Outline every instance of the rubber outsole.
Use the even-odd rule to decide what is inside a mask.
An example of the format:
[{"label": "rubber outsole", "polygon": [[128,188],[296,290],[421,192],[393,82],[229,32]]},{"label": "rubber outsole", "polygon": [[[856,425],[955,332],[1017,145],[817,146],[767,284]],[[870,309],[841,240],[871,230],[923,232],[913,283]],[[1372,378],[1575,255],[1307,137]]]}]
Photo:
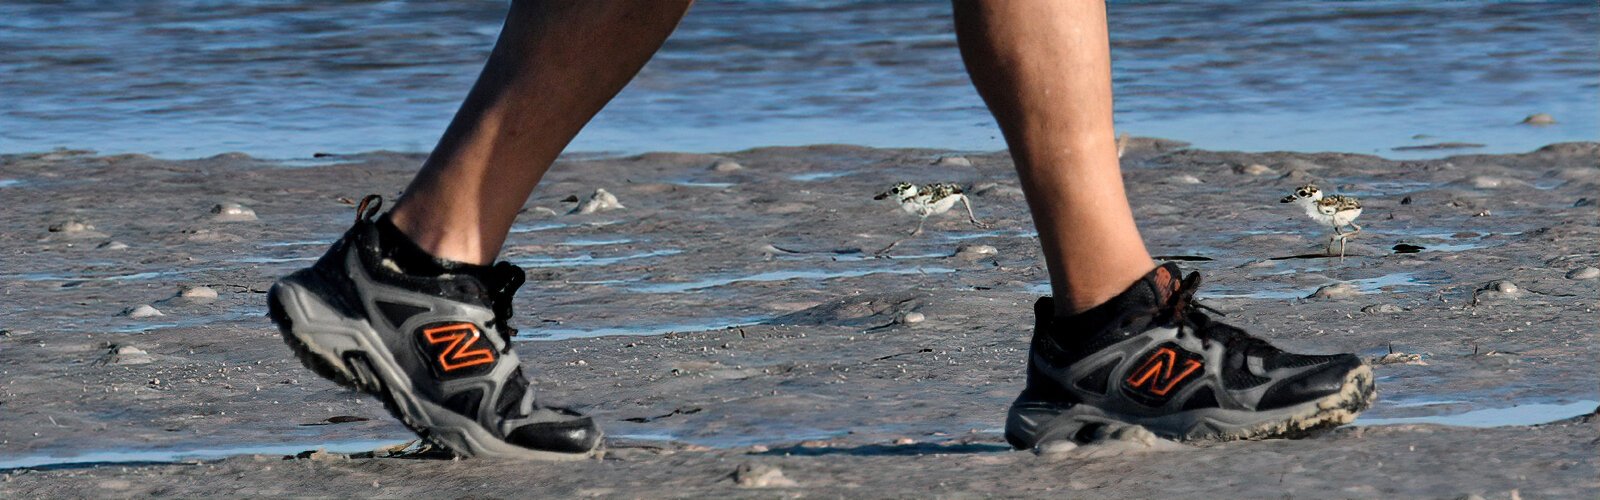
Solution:
[{"label": "rubber outsole", "polygon": [[[1363,364],[1347,373],[1339,391],[1321,398],[1288,408],[1261,413],[1270,416],[1244,425],[1230,425],[1222,418],[1207,418],[1201,409],[1164,417],[1168,419],[1186,417],[1187,423],[1176,429],[1153,420],[1115,415],[1084,405],[1061,407],[1022,401],[1015,402],[1008,413],[1006,438],[1015,448],[1028,450],[1058,439],[1072,439],[1091,426],[1113,423],[1143,425],[1159,436],[1185,441],[1223,442],[1227,441],[1306,437],[1320,431],[1352,422],[1358,413],[1370,407],[1376,397],[1376,388],[1370,366]],[[1240,415],[1249,414],[1235,411]]]},{"label": "rubber outsole", "polygon": [[388,412],[427,443],[439,449],[447,450],[460,457],[480,457],[556,461],[571,461],[595,458],[604,452],[601,447],[586,452],[572,453],[525,449],[501,442],[499,446],[488,445],[483,439],[473,439],[467,432],[439,433],[432,426],[421,424],[401,409],[397,398],[364,351],[346,350],[336,363],[317,350],[332,351],[314,347],[315,341],[303,330],[308,327],[302,323],[298,328],[291,314],[287,312],[282,299],[280,286],[275,283],[268,295],[268,316],[276,324],[285,343],[305,367],[322,377],[349,388],[375,396],[381,401]]}]

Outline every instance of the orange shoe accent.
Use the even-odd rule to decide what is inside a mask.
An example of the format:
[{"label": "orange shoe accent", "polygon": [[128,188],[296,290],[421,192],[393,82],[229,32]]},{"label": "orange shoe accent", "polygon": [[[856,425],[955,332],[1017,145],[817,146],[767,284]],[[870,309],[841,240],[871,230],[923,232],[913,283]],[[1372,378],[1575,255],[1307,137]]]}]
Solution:
[{"label": "orange shoe accent", "polygon": [[1171,274],[1166,267],[1156,267],[1154,281],[1157,291],[1158,301],[1165,302],[1177,291],[1179,283],[1177,279]]},{"label": "orange shoe accent", "polygon": [[1192,359],[1183,359],[1182,368],[1174,375],[1174,369],[1178,363],[1178,353],[1170,347],[1160,347],[1126,380],[1130,387],[1137,389],[1144,388],[1150,393],[1157,396],[1164,396],[1180,382],[1202,367],[1202,363]]},{"label": "orange shoe accent", "polygon": [[428,343],[435,345],[448,343],[436,358],[444,372],[450,372],[458,369],[495,362],[495,355],[492,349],[481,347],[474,347],[482,335],[475,325],[468,323],[454,323],[426,329],[422,332]]}]

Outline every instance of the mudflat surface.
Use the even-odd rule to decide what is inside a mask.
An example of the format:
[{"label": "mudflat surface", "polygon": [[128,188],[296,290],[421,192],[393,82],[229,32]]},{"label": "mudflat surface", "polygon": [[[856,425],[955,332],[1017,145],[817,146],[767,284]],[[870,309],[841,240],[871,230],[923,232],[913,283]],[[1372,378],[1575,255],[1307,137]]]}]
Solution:
[{"label": "mudflat surface", "polygon": [[[1361,155],[1211,152],[1148,138],[1134,141],[1124,164],[1130,195],[1150,250],[1205,274],[1201,298],[1232,321],[1295,351],[1394,355],[1376,366],[1380,401],[1354,425],[1305,439],[1209,444],[1105,442],[1047,455],[1009,451],[1000,434],[1005,408],[1020,387],[1034,298],[1048,290],[1035,238],[1007,155],[930,151],[831,146],[759,149],[723,155],[658,154],[564,158],[534,195],[511,237],[504,257],[529,269],[530,280],[517,300],[518,350],[544,395],[596,415],[611,438],[605,459],[563,464],[456,461],[372,451],[412,439],[373,399],[343,390],[300,367],[265,317],[264,293],[276,277],[310,263],[355,217],[351,201],[369,192],[392,195],[408,180],[422,156],[381,152],[287,164],[234,155],[183,161],[65,151],[0,157],[0,297],[0,497],[179,495],[406,496],[749,496],[1386,497],[1593,498],[1599,492],[1595,302],[1600,293],[1595,200],[1600,194],[1600,143],[1563,143],[1525,154],[1465,156],[1402,162]],[[877,259],[871,254],[904,235],[917,221],[871,195],[897,181],[965,183],[986,230],[953,215],[930,219],[926,232]],[[1366,208],[1345,259],[1318,258],[1325,234],[1278,198],[1304,182],[1362,198]],[[567,215],[597,187],[614,193],[626,209]],[[248,207],[256,217],[220,217],[211,208],[228,202]],[[743,165],[732,172],[708,168],[721,157]],[[125,314],[147,304],[161,316]],[[910,311],[925,321],[896,322]]]}]

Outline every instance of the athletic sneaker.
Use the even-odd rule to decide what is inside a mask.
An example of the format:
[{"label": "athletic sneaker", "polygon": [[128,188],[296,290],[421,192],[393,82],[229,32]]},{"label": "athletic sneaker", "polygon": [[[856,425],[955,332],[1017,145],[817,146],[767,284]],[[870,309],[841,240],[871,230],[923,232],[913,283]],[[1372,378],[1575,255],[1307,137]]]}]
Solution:
[{"label": "athletic sneaker", "polygon": [[1287,353],[1233,326],[1210,319],[1192,299],[1201,279],[1196,272],[1179,281],[1179,269],[1171,263],[1160,266],[1107,303],[1071,317],[1055,318],[1050,297],[1041,298],[1036,305],[1037,325],[1032,341],[1025,389],[1009,409],[1005,438],[1017,449],[1029,449],[1054,440],[1085,441],[1103,426],[1141,425],[1161,437],[1185,440],[1228,440],[1302,436],[1314,430],[1346,424],[1373,402],[1375,391],[1371,369],[1353,354],[1305,355]]},{"label": "athletic sneaker", "polygon": [[515,331],[509,325],[512,297],[525,278],[522,269],[505,262],[491,266],[474,266],[435,259],[411,268],[428,268],[426,273],[407,272],[404,253],[424,254],[385,219],[374,220],[383,200],[375,195],[361,200],[354,225],[315,265],[278,280],[269,293],[269,314],[304,365],[326,378],[377,396],[391,413],[421,437],[460,456],[545,459],[578,459],[593,456],[601,441],[601,433],[591,419],[570,410],[537,404],[510,343]]}]

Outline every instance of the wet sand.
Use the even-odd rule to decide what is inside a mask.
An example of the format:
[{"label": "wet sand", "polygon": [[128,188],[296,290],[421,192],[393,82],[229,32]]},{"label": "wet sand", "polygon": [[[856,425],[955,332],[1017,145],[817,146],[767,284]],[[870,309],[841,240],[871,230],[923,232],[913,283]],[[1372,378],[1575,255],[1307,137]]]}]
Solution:
[{"label": "wet sand", "polygon": [[[1351,154],[1237,153],[1196,150],[1168,141],[1141,139],[1131,145],[1124,175],[1150,251],[1205,273],[1202,300],[1285,348],[1311,352],[1359,352],[1378,361],[1379,403],[1355,425],[1300,440],[1175,445],[1118,440],[1047,455],[1008,451],[1000,434],[1004,410],[1020,387],[1033,300],[1048,287],[1034,236],[1007,155],[936,151],[830,146],[760,149],[722,155],[656,153],[626,157],[568,156],[553,170],[520,217],[504,256],[529,269],[530,280],[517,299],[518,350],[546,397],[575,405],[599,418],[611,439],[605,459],[569,464],[454,461],[370,451],[412,439],[374,400],[342,389],[299,367],[264,316],[264,291],[277,276],[310,263],[355,217],[350,202],[369,192],[394,195],[421,161],[420,155],[377,152],[288,164],[235,155],[183,161],[65,151],[0,157],[0,295],[0,496],[270,495],[385,496],[906,496],[1279,497],[1594,497],[1599,490],[1595,302],[1600,280],[1595,201],[1600,195],[1600,143],[1564,143],[1523,154],[1398,161]],[[916,219],[871,196],[897,180],[970,184],[982,230],[953,215],[930,219],[926,232],[879,259],[870,255],[914,227]],[[1324,235],[1278,197],[1310,181],[1363,199],[1366,208],[1346,259],[1313,258]],[[598,187],[614,193],[625,209],[567,215]]]}]

